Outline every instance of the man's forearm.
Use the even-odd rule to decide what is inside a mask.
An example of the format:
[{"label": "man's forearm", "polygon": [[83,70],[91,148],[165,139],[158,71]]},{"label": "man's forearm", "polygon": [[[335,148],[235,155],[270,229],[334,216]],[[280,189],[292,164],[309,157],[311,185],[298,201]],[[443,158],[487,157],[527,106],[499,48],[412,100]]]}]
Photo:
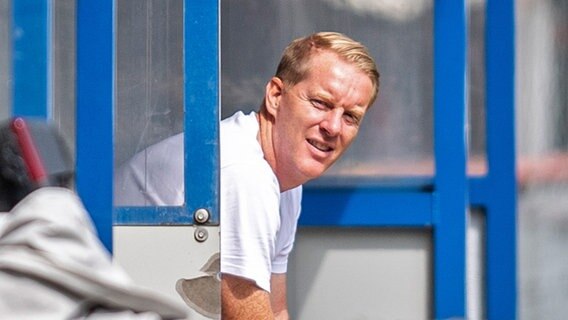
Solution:
[{"label": "man's forearm", "polygon": [[[221,294],[222,298],[222,319],[227,320],[236,319],[257,319],[261,320],[270,319],[274,319],[274,315],[271,306],[269,293],[259,288],[251,281],[234,276],[224,274],[222,278]],[[280,319],[288,319],[286,318],[277,318]]]},{"label": "man's forearm", "polygon": [[287,302],[287,296],[286,275],[285,273],[277,274],[273,273],[271,277],[271,292],[270,296],[271,300],[271,306],[274,313],[275,319],[280,320],[288,320],[289,318]]}]

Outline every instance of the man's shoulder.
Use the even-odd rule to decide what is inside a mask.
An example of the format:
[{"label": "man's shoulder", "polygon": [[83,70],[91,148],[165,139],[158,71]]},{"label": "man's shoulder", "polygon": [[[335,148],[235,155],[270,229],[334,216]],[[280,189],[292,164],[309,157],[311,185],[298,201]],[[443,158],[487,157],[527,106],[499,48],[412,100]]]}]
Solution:
[{"label": "man's shoulder", "polygon": [[221,158],[221,168],[240,163],[258,163],[264,161],[262,150],[257,140],[258,128],[258,124],[255,113],[245,114],[241,112],[237,112],[232,116],[222,121],[221,126],[220,142]]},{"label": "man's shoulder", "polygon": [[245,113],[242,111],[237,111],[231,116],[226,118],[221,121],[220,130],[222,136],[226,134],[229,138],[234,135],[245,135],[256,134],[258,131],[258,123],[255,112]]}]

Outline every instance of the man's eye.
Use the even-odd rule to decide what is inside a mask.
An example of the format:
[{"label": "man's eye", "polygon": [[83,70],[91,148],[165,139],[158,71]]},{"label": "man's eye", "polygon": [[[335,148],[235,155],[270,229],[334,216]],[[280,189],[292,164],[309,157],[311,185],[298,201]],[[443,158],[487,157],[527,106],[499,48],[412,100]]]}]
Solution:
[{"label": "man's eye", "polygon": [[358,125],[360,121],[360,119],[356,116],[352,114],[346,114],[344,115],[347,123],[353,125]]},{"label": "man's eye", "polygon": [[320,100],[314,99],[312,99],[311,102],[313,106],[319,109],[327,109],[328,107],[328,105],[324,102]]}]

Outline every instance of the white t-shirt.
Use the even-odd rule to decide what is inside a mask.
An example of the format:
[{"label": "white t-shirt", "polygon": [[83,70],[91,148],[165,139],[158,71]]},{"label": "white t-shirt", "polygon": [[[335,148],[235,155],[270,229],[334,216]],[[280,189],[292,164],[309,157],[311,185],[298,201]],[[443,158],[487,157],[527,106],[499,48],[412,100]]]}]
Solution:
[{"label": "white t-shirt", "polygon": [[[221,212],[221,272],[243,277],[252,280],[262,289],[270,292],[270,277],[272,273],[286,273],[289,254],[293,246],[300,209],[302,188],[300,187],[280,193],[277,178],[266,160],[257,139],[259,128],[255,112],[246,115],[238,112],[232,116],[222,121],[220,126],[221,184],[220,208]],[[118,171],[115,181],[115,205],[181,205],[184,199],[183,170],[183,134],[179,134],[150,147],[136,155]]]}]

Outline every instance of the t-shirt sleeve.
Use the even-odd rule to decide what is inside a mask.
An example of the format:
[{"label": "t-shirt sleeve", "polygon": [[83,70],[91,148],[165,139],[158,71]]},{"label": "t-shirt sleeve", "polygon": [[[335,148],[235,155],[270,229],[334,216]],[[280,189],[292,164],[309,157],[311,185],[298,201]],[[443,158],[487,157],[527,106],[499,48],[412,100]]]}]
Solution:
[{"label": "t-shirt sleeve", "polygon": [[221,272],[253,280],[261,288],[270,292],[270,280],[272,269],[272,258],[275,254],[277,233],[280,227],[279,206],[279,187],[276,179],[269,167],[239,164],[222,168],[221,183]]}]

